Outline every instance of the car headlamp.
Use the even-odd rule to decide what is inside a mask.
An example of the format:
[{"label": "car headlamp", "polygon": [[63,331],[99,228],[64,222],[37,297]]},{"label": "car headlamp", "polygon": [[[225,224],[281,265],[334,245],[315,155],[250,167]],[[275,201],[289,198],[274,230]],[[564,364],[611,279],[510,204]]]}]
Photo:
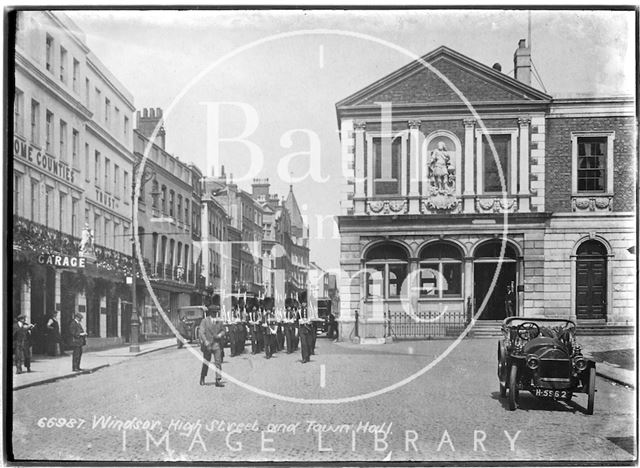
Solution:
[{"label": "car headlamp", "polygon": [[587,367],[587,360],[582,357],[577,357],[579,358],[575,358],[573,363],[576,370],[580,371],[584,371]]},{"label": "car headlamp", "polygon": [[540,361],[538,357],[534,355],[531,355],[527,357],[526,362],[527,366],[532,370],[534,370],[538,368],[540,364]]}]

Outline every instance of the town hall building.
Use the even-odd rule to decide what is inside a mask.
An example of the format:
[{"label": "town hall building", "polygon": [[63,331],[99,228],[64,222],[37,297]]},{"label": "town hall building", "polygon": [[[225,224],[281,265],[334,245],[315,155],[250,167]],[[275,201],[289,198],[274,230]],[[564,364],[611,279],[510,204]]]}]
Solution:
[{"label": "town hall building", "polygon": [[388,316],[406,315],[407,321],[436,322],[440,321],[501,320],[508,315],[563,317],[609,326],[635,324],[635,100],[631,97],[556,98],[531,86],[531,56],[525,40],[520,41],[514,55],[514,78],[502,73],[498,63],[493,68],[442,46],[337,103],[343,163],[346,170],[339,222],[341,241],[341,336],[380,337],[389,336]]}]

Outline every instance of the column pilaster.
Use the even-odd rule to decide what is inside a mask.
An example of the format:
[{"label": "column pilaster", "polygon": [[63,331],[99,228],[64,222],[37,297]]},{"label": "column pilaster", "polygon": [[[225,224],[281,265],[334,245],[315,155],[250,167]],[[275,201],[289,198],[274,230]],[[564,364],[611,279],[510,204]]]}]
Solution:
[{"label": "column pilaster", "polygon": [[409,191],[409,214],[418,214],[420,210],[420,195],[419,191],[420,171],[421,134],[420,130],[421,120],[408,120],[409,134],[409,148],[408,153],[410,178]]},{"label": "column pilaster", "polygon": [[519,132],[519,190],[518,195],[520,195],[518,212],[530,212],[530,207],[529,168],[529,132],[530,118],[518,118]]},{"label": "column pilaster", "polygon": [[474,212],[474,132],[476,120],[474,119],[464,119],[465,136],[464,145],[464,191],[463,193],[464,203],[463,212]]},{"label": "column pilaster", "polygon": [[365,183],[365,138],[366,122],[354,122],[355,138],[355,179],[354,210],[356,214],[360,214],[364,213]]}]

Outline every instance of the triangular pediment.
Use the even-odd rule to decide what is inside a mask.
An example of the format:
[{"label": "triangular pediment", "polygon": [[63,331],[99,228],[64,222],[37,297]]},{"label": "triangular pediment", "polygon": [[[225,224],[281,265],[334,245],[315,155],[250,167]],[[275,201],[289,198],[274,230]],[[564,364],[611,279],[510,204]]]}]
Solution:
[{"label": "triangular pediment", "polygon": [[[526,101],[549,101],[550,96],[503,73],[445,47],[442,46],[435,50],[401,68],[341,101],[337,104],[337,108],[356,106],[371,106],[378,102],[391,102],[395,104],[447,104],[464,103],[462,96],[471,103],[488,103]],[[448,80],[453,86],[449,85]]]}]

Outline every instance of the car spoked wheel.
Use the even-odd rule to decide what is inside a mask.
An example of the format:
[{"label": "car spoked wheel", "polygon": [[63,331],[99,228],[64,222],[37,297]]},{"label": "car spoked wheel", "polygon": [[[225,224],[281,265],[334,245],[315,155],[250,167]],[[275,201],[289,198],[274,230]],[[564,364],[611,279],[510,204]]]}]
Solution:
[{"label": "car spoked wheel", "polygon": [[500,397],[503,398],[506,396],[506,382],[507,378],[506,373],[507,369],[506,358],[506,354],[503,348],[504,344],[500,343],[498,345],[498,373],[500,392]]},{"label": "car spoked wheel", "polygon": [[589,371],[588,395],[588,398],[586,414],[593,415],[594,410],[595,394],[595,389],[596,371],[595,367],[591,367]]},{"label": "car spoked wheel", "polygon": [[508,399],[508,406],[510,411],[514,411],[516,409],[518,396],[517,379],[518,366],[514,363],[511,367],[509,374],[509,383],[508,388],[509,392]]}]

